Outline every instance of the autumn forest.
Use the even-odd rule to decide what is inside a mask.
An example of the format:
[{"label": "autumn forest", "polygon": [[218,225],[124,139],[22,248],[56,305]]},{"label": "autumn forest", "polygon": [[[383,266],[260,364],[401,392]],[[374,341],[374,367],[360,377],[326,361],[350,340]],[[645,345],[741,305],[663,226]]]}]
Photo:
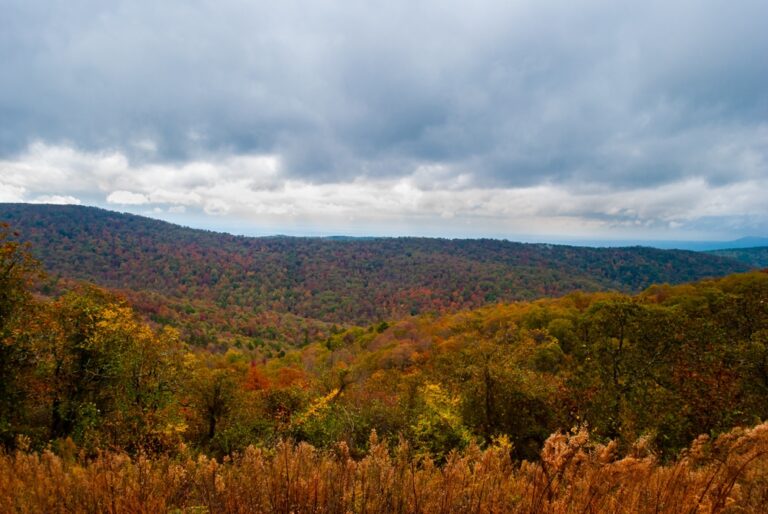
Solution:
[{"label": "autumn forest", "polygon": [[0,512],[763,512],[768,501],[768,326],[768,276],[755,252],[747,256],[633,248],[582,248],[482,240],[310,238],[246,238],[188,229],[144,218],[88,208],[4,204],[0,238]]}]

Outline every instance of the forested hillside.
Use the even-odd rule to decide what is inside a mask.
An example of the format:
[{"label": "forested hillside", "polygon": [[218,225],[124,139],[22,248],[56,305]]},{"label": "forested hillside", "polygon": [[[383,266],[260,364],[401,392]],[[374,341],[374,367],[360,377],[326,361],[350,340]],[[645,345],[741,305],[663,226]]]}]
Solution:
[{"label": "forested hillside", "polygon": [[155,220],[88,207],[11,204],[0,204],[0,219],[12,224],[52,275],[89,280],[107,287],[160,294],[177,300],[207,302],[223,308],[237,306],[251,313],[271,311],[324,322],[365,324],[424,312],[450,312],[496,302],[562,295],[575,290],[615,290],[634,293],[654,283],[677,283],[749,270],[749,265],[729,259],[700,253],[642,248],[591,248],[519,243],[495,240],[456,240],[409,238],[354,239],[269,237],[261,238],[240,237],[185,228]]},{"label": "forested hillside", "polygon": [[[733,426],[768,419],[768,273],[756,272],[676,286],[656,285],[633,297],[617,293],[572,293],[561,298],[494,305],[442,315],[428,314],[360,327],[340,328],[323,337],[310,336],[302,347],[270,355],[264,347],[241,345],[224,351],[188,350],[188,340],[170,327],[145,325],[119,295],[84,283],[49,297],[34,296],[31,288],[42,272],[27,250],[8,229],[2,229],[1,310],[3,413],[0,423],[6,442],[18,430],[44,442],[48,437],[73,437],[83,444],[135,445],[142,430],[151,438],[161,437],[153,423],[182,423],[184,438],[223,453],[263,438],[291,435],[321,445],[344,439],[353,449],[364,446],[371,428],[391,436],[401,433],[435,456],[477,437],[486,442],[503,433],[513,439],[517,455],[531,457],[550,432],[587,420],[594,434],[630,442],[643,434],[656,434],[659,451],[673,454],[702,432],[721,432]],[[150,420],[142,416],[157,407]]]},{"label": "forested hillside", "polygon": [[387,511],[397,501],[402,512],[417,512],[425,505],[446,511],[507,511],[516,504],[522,512],[596,511],[618,504],[635,512],[721,511],[731,501],[757,513],[768,493],[768,426],[758,424],[768,417],[768,272],[754,272],[674,286],[657,285],[637,294],[575,292],[557,299],[498,304],[443,315],[425,314],[370,326],[346,328],[270,359],[261,348],[231,348],[222,353],[191,347],[174,328],[146,325],[121,298],[103,289],[83,284],[50,298],[32,294],[41,270],[10,230],[0,229],[0,444],[17,453],[0,455],[0,508],[12,511],[38,511],[65,504],[72,510],[122,511],[205,507],[213,512],[250,504],[248,512]]},{"label": "forested hillside", "polygon": [[738,260],[750,266],[757,268],[768,268],[768,246],[759,246],[761,247],[745,248],[739,248],[719,250],[710,251],[708,253],[722,257]]}]

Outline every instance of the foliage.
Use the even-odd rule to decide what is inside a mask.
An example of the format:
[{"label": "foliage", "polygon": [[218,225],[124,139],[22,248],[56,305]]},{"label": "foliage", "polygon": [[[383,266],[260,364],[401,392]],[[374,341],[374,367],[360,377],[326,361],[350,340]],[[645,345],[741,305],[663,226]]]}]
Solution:
[{"label": "foliage", "polygon": [[679,286],[657,285],[634,297],[615,293],[573,293],[562,298],[525,303],[499,304],[442,316],[426,315],[363,327],[333,328],[327,336],[267,357],[261,348],[231,347],[225,352],[185,345],[175,329],[147,326],[119,296],[92,286],[80,286],[53,299],[33,299],[25,282],[10,309],[26,321],[9,332],[19,350],[2,383],[16,403],[5,408],[4,445],[11,446],[16,435],[25,434],[36,448],[66,437],[89,451],[109,447],[130,451],[161,451],[181,440],[213,455],[224,456],[253,444],[270,444],[288,436],[326,449],[343,440],[355,456],[364,453],[371,429],[388,438],[406,437],[418,452],[441,461],[474,438],[483,447],[504,436],[512,443],[515,458],[535,460],[548,434],[576,423],[589,422],[595,436],[616,440],[622,452],[642,436],[655,445],[661,458],[670,459],[701,433],[716,433],[768,418],[768,344],[768,274],[758,272]]},{"label": "foliage", "polygon": [[27,394],[24,385],[32,368],[32,358],[33,350],[30,339],[24,329],[34,316],[30,287],[35,279],[40,277],[39,266],[31,257],[25,245],[18,241],[18,233],[12,231],[7,224],[0,225],[0,443],[10,444],[13,438],[14,426],[24,423],[24,411],[19,411],[18,406],[24,402]]},{"label": "foliage", "polygon": [[729,249],[708,251],[708,253],[719,256],[737,260],[756,268],[768,268],[768,247],[764,246],[758,247]]},{"label": "foliage", "polygon": [[[12,222],[26,239],[33,243],[36,254],[56,276],[87,280],[104,286],[137,292],[156,321],[181,323],[200,344],[206,344],[222,331],[230,341],[239,338],[245,343],[281,339],[298,346],[328,327],[311,321],[366,325],[414,314],[452,312],[496,302],[557,296],[576,290],[606,290],[638,291],[656,282],[682,282],[747,270],[748,266],[735,261],[701,253],[640,248],[587,248],[490,240],[458,240],[415,238],[247,238],[190,229],[146,218],[77,206],[5,204],[0,205],[0,217]],[[264,324],[271,316],[276,324]]]},{"label": "foliage", "polygon": [[599,444],[585,429],[553,434],[546,440],[539,463],[511,461],[508,444],[502,440],[482,451],[474,444],[462,451],[451,453],[440,468],[428,459],[417,458],[404,440],[392,450],[373,433],[367,454],[359,460],[352,459],[344,443],[327,452],[305,444],[281,442],[266,450],[251,446],[223,461],[188,455],[131,458],[125,454],[105,453],[93,459],[63,458],[45,450],[42,454],[19,452],[0,455],[0,511],[26,513],[102,512],[123,513],[134,512],[335,513],[418,513],[547,513],[560,514],[589,512],[670,514],[684,512],[724,512],[763,513],[768,499],[768,425],[762,424],[750,429],[736,429],[713,440],[702,436],[675,462],[663,466],[640,440],[627,457],[618,457],[615,443]]}]

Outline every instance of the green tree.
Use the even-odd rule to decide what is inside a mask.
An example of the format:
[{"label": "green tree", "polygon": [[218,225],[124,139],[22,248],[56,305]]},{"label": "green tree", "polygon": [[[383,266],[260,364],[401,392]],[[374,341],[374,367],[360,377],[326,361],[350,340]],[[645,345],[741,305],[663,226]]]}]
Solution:
[{"label": "green tree", "polygon": [[50,309],[54,330],[48,331],[40,348],[40,370],[48,382],[50,413],[50,435],[52,439],[71,437],[80,444],[95,447],[107,445],[128,450],[155,447],[162,444],[166,434],[172,434],[178,422],[173,410],[182,350],[177,334],[171,330],[155,332],[137,318],[128,306],[100,289],[87,287],[75,292],[69,292],[51,304]]},{"label": "green tree", "polygon": [[39,265],[29,252],[28,247],[18,241],[18,233],[13,232],[7,223],[0,223],[0,443],[8,446],[12,443],[22,424],[25,409],[21,408],[26,398],[25,383],[30,379],[29,374],[34,367],[34,356],[32,335],[28,329],[33,303],[30,288],[33,282],[41,276]]},{"label": "green tree", "polygon": [[227,440],[228,430],[233,427],[230,422],[245,401],[244,374],[234,366],[219,357],[189,355],[187,366],[188,377],[185,383],[183,398],[192,428],[191,436],[201,444],[218,453],[226,453],[233,449],[231,442]]}]

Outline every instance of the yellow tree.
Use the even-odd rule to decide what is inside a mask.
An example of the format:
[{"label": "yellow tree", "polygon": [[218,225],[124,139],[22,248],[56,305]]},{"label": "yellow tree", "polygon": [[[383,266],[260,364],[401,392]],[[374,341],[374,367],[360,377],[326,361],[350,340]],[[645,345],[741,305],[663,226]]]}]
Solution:
[{"label": "yellow tree", "polygon": [[49,306],[53,326],[40,350],[42,372],[49,382],[50,438],[73,437],[78,443],[95,446],[107,445],[129,450],[162,445],[164,434],[173,433],[177,422],[172,409],[183,349],[175,331],[166,329],[157,333],[137,319],[133,311],[123,303],[102,290],[94,287],[84,287],[80,291],[67,293]]}]

